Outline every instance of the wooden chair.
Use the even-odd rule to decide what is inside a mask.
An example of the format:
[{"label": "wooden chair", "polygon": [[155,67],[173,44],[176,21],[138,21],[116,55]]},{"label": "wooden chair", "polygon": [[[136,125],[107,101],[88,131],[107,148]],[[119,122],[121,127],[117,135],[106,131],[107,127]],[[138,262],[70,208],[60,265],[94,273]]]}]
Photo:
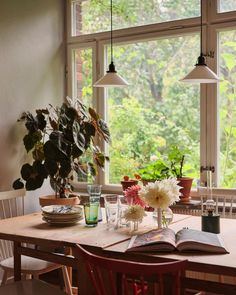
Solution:
[{"label": "wooden chair", "polygon": [[[49,272],[53,270],[62,268],[62,272],[66,291],[69,295],[72,295],[72,291],[68,274],[67,269],[65,266],[60,265],[42,260],[22,255],[21,258],[21,262],[22,274],[26,276],[26,278],[38,278],[42,274]],[[11,218],[17,216],[24,215],[24,205],[25,189],[18,190],[14,190],[10,191],[0,192],[0,219]],[[9,278],[9,277],[13,275],[14,270],[13,249],[13,245],[11,241],[0,240],[0,266],[3,270],[3,275],[1,285],[4,285]]]},{"label": "wooden chair", "polygon": [[180,280],[184,273],[187,260],[162,263],[147,263],[114,259],[96,255],[89,252],[84,249],[78,244],[74,254],[83,259],[94,288],[97,295],[105,295],[110,294],[114,295],[131,294],[135,295],[154,294],[161,294],[176,295],[180,294],[181,287]]},{"label": "wooden chair", "polygon": [[211,199],[212,198],[215,202],[215,212],[225,218],[236,218],[236,189],[231,189],[215,188],[215,187],[210,190],[209,188],[205,187],[198,187],[198,193],[200,197],[201,201],[201,214],[203,213],[204,209],[204,203],[205,203],[207,199]]},{"label": "wooden chair", "polygon": [[33,280],[21,281],[20,281],[2,286],[0,288],[0,295],[7,295],[5,294],[12,295],[65,295],[67,294],[57,288],[39,280],[31,279]]}]

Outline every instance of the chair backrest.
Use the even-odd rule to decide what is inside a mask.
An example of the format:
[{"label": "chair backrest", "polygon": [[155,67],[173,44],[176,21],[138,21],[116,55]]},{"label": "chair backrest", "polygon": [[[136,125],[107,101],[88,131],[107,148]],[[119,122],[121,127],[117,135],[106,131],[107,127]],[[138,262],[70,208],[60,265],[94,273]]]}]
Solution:
[{"label": "chair backrest", "polygon": [[236,189],[232,189],[214,188],[210,189],[206,187],[198,187],[198,193],[200,197],[201,201],[201,213],[205,212],[204,211],[204,205],[207,199],[213,199],[215,202],[215,212],[223,217],[228,218],[236,218]]},{"label": "chair backrest", "polygon": [[[187,260],[178,261],[161,263],[146,263],[135,261],[131,261],[114,259],[103,256],[99,256],[91,253],[82,248],[79,244],[75,250],[75,251],[79,257],[83,259],[97,295],[105,295],[110,294],[114,295],[129,294],[137,295],[152,294],[171,294],[176,295],[180,294],[181,284],[181,278],[184,274]],[[166,289],[168,286],[168,292]]]},{"label": "chair backrest", "polygon": [[[25,193],[26,193],[25,189],[18,189],[20,190],[15,190],[0,192],[0,219],[12,218],[12,217],[24,215],[24,201]],[[12,243],[13,242],[2,240],[0,240],[0,260],[6,259],[7,258],[13,256]]]}]

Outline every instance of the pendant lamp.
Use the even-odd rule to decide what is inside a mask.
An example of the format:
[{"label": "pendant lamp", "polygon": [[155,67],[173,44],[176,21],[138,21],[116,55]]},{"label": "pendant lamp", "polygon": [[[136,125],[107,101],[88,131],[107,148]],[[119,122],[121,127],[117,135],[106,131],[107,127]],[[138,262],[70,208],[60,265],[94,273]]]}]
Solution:
[{"label": "pendant lamp", "polygon": [[110,0],[110,4],[111,22],[110,40],[111,54],[111,61],[109,65],[109,68],[105,75],[96,82],[93,86],[96,87],[123,87],[128,85],[127,81],[124,80],[121,76],[117,74],[113,60],[113,36],[112,31],[113,33],[113,29],[112,24],[113,26],[112,19],[112,0]]},{"label": "pendant lamp", "polygon": [[203,54],[202,43],[202,20],[203,8],[202,1],[204,0],[201,0],[201,28],[200,45],[200,49],[201,51],[194,69],[187,75],[182,79],[181,80],[181,81],[189,83],[216,83],[220,80],[219,79],[215,73],[208,67],[206,63],[205,58],[206,55]]}]

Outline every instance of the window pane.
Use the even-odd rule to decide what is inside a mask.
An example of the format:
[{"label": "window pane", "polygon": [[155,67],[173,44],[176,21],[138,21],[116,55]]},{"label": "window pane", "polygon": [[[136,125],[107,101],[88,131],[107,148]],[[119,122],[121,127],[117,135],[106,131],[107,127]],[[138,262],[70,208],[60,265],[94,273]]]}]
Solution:
[{"label": "window pane", "polygon": [[108,90],[108,115],[113,144],[109,147],[110,167],[107,182],[112,183],[119,183],[123,175],[133,176],[139,168],[149,163],[151,156],[167,155],[167,149],[172,145],[191,149],[186,156],[185,174],[199,179],[199,166],[200,160],[199,153],[200,131],[200,101],[199,86],[187,85],[179,81],[192,69],[199,52],[199,35],[186,35],[142,42],[114,47],[114,60],[116,68],[120,75],[128,80],[131,85],[123,89],[115,88]]},{"label": "window pane", "polygon": [[226,12],[236,10],[236,1],[234,0],[220,0],[219,3],[219,12]]},{"label": "window pane", "polygon": [[[73,64],[72,81],[72,97],[78,97],[87,107],[92,105],[92,52],[92,48],[77,48],[72,51],[73,59],[72,66]],[[87,167],[81,167],[81,171],[74,175],[74,179],[80,182],[88,182],[88,176],[84,173],[82,171],[87,169]],[[88,149],[82,156],[82,162],[88,162],[92,157],[91,153]]]},{"label": "window pane", "polygon": [[220,130],[220,185],[226,187],[236,187],[236,85],[236,30],[219,32],[219,55],[220,77],[221,81],[219,89],[220,89],[220,106],[219,110]]},{"label": "window pane", "polygon": [[73,52],[74,60],[73,64],[74,68],[73,75],[73,97],[77,97],[82,100],[85,105],[90,106],[92,105],[92,49],[90,48],[84,48],[82,49],[75,49]]},{"label": "window pane", "polygon": [[[113,3],[113,28],[118,29],[162,22],[195,17],[200,15],[200,0],[157,0],[153,1],[147,0],[115,0]],[[72,2],[72,35],[77,35],[86,34],[110,30],[110,0],[78,0]]]}]

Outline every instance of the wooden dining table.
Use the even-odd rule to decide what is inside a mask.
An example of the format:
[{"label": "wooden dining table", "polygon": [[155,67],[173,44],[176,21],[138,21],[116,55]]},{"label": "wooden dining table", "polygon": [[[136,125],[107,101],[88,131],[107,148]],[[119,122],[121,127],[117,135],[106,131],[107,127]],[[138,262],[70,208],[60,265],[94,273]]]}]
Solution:
[{"label": "wooden dining table", "polygon": [[[15,280],[21,280],[21,255],[25,255],[38,258],[72,267],[77,270],[77,274],[76,278],[80,295],[87,294],[93,294],[93,290],[85,269],[82,259],[73,255],[73,251],[78,243],[83,245],[90,250],[98,254],[106,255],[110,257],[128,259],[137,259],[141,261],[164,261],[188,259],[186,276],[183,281],[184,287],[191,289],[214,292],[221,294],[236,294],[236,220],[232,219],[221,219],[220,223],[221,231],[221,235],[230,254],[212,254],[200,252],[190,253],[178,253],[177,251],[170,253],[136,253],[126,252],[129,241],[132,235],[141,233],[152,229],[156,227],[156,221],[151,212],[148,212],[137,232],[131,232],[129,228],[109,229],[105,221],[99,223],[96,227],[90,228],[86,226],[83,220],[76,224],[68,226],[52,226],[44,221],[43,222],[41,213],[33,213],[28,215],[6,219],[0,221],[0,239],[9,240],[14,242],[14,276]],[[175,214],[172,223],[168,226],[176,232],[184,227],[201,230],[201,218],[194,216]],[[64,255],[56,253],[51,249],[70,249],[72,255]],[[36,245],[33,249],[32,245]]]}]

